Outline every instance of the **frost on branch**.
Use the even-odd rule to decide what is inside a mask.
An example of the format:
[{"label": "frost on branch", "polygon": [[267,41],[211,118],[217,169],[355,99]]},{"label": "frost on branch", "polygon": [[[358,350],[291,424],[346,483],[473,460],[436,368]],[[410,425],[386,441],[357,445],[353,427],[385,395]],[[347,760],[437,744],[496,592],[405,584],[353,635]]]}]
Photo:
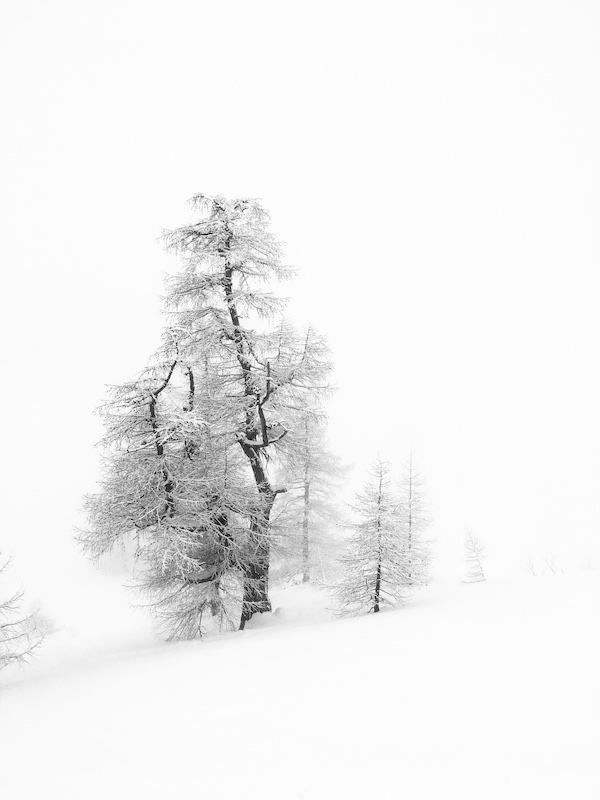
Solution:
[{"label": "frost on branch", "polygon": [[[0,669],[15,663],[22,664],[28,660],[41,642],[41,636],[37,633],[35,623],[35,615],[22,613],[21,606],[23,594],[19,591],[11,594],[6,598],[0,594]],[[0,592],[2,588],[2,582],[8,566],[8,561],[2,560],[0,555]]]}]

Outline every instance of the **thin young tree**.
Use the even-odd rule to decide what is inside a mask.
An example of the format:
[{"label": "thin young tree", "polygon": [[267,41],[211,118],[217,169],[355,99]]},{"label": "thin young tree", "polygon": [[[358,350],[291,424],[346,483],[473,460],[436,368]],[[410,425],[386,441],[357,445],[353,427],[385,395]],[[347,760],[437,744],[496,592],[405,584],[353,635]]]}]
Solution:
[{"label": "thin young tree", "polygon": [[482,543],[473,533],[469,528],[465,536],[464,543],[466,568],[465,575],[463,579],[463,583],[471,583],[482,582],[486,580],[483,568],[482,561],[486,554],[485,549]]},{"label": "thin young tree", "polygon": [[242,629],[253,614],[269,610],[269,570],[272,541],[270,518],[275,499],[286,488],[273,485],[269,464],[275,454],[286,449],[286,440],[310,394],[324,390],[331,366],[325,341],[311,329],[301,336],[282,317],[284,301],[267,290],[266,284],[291,276],[291,269],[282,263],[282,249],[268,229],[269,216],[256,201],[196,195],[191,204],[201,217],[195,222],[165,234],[166,248],[183,258],[183,270],[168,280],[165,302],[167,321],[164,343],[153,365],[138,379],[114,390],[105,412],[107,424],[105,480],[100,494],[87,499],[91,528],[80,536],[89,554],[99,556],[132,531],[138,538],[145,568],[142,586],[154,599],[155,610],[162,614],[174,635],[197,635],[206,611],[214,617],[231,616],[232,602],[241,583],[239,625]]},{"label": "thin young tree", "polygon": [[341,558],[344,570],[344,578],[334,593],[343,614],[379,612],[382,605],[400,605],[405,598],[409,581],[409,568],[404,538],[402,515],[394,492],[390,464],[379,459],[374,463],[364,490],[357,495],[353,508],[358,517],[350,540],[347,554]]},{"label": "thin young tree", "polygon": [[[42,638],[35,628],[35,614],[25,614],[21,609],[23,594],[20,590],[12,593],[7,597],[0,597],[0,670],[12,664],[23,664],[29,659],[41,642]],[[0,553],[0,579],[4,578],[9,563],[8,560],[3,560]]]},{"label": "thin young tree", "polygon": [[411,447],[408,461],[405,465],[400,487],[400,501],[402,510],[405,533],[409,579],[409,586],[422,586],[428,582],[431,560],[431,542],[425,538],[426,531],[429,525],[429,516],[426,501],[425,481],[422,473],[416,466]]},{"label": "thin young tree", "polygon": [[[276,496],[284,489],[273,485],[268,467],[269,459],[279,450],[285,447],[284,438],[298,419],[297,410],[306,406],[308,395],[323,388],[331,366],[325,342],[311,329],[301,338],[282,317],[284,302],[261,285],[290,277],[292,271],[282,262],[282,249],[268,229],[269,215],[255,200],[234,200],[197,194],[192,201],[194,208],[204,214],[200,221],[166,233],[167,248],[182,256],[185,268],[170,281],[167,303],[174,325],[183,332],[182,345],[195,361],[201,360],[221,381],[219,401],[228,414],[232,441],[239,445],[251,470],[256,489],[256,501],[249,532],[250,547],[254,555],[244,572],[244,586],[240,628],[244,626],[254,613],[270,610],[268,588],[271,542],[269,522]],[[270,328],[261,322],[277,323]]]}]

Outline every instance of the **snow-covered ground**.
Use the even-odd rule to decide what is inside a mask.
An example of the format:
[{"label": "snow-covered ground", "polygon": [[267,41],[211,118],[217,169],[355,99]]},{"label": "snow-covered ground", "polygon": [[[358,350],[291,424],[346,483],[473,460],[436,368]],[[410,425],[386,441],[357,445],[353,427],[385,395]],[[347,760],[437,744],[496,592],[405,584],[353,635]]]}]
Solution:
[{"label": "snow-covered ground", "polygon": [[204,797],[222,800],[283,800],[289,798],[379,798],[487,800],[494,798],[575,800],[600,797],[600,637],[597,617],[600,606],[600,574],[592,572],[527,579],[521,582],[468,585],[438,582],[416,596],[405,609],[350,620],[331,619],[327,596],[302,585],[274,593],[275,613],[254,620],[245,632],[210,637],[199,643],[153,644],[142,621],[103,629],[102,638],[94,641],[73,627],[53,633],[35,665],[19,675],[2,673],[5,684],[0,691],[0,796],[22,800],[105,800]]}]

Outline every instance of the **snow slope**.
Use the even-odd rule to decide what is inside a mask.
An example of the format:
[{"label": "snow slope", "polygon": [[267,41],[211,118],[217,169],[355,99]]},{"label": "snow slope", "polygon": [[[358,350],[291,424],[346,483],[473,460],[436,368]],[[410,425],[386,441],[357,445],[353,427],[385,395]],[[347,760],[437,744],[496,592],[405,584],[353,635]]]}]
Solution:
[{"label": "snow slope", "polygon": [[420,594],[404,609],[356,619],[331,620],[326,597],[307,587],[293,587],[275,594],[275,613],[255,620],[247,631],[193,642],[159,646],[134,639],[127,650],[122,638],[74,659],[72,640],[60,664],[60,635],[35,666],[0,690],[0,783],[2,796],[30,800],[108,800],[188,797],[233,800],[312,798],[502,799],[600,798],[599,678],[600,652],[597,613],[600,603],[600,574],[591,572],[508,583],[468,585],[438,583]]}]

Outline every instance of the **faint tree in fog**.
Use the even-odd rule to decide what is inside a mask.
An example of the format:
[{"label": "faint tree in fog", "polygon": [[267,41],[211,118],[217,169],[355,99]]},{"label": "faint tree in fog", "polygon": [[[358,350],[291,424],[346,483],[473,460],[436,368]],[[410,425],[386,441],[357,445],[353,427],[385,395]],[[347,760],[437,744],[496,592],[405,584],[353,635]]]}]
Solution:
[{"label": "faint tree in fog", "polygon": [[303,411],[299,424],[291,434],[288,441],[292,443],[294,457],[285,461],[282,472],[288,492],[281,501],[280,510],[275,521],[278,528],[286,530],[283,556],[287,566],[288,574],[299,575],[303,583],[310,582],[318,570],[321,580],[325,580],[325,571],[337,555],[338,540],[336,528],[340,513],[337,495],[346,470],[329,446],[326,437],[326,417],[321,410],[313,407]]},{"label": "faint tree in fog", "polygon": [[426,505],[426,493],[424,489],[424,478],[422,474],[416,467],[411,449],[408,461],[405,465],[400,487],[400,504],[402,512],[403,525],[406,542],[408,578],[409,586],[422,586],[428,582],[432,553],[432,542],[424,537],[429,523],[429,517]]},{"label": "faint tree in fog", "polygon": [[549,553],[537,560],[530,556],[527,563],[527,567],[533,577],[542,576],[547,574],[548,570],[555,575],[559,572],[563,575],[566,571],[564,568],[557,564],[557,558],[554,553]]},{"label": "faint tree in fog", "polygon": [[463,579],[463,583],[470,583],[481,582],[486,580],[482,565],[482,561],[486,554],[485,549],[483,545],[470,529],[468,529],[465,536],[464,543],[466,568],[465,575]]},{"label": "faint tree in fog", "polygon": [[532,557],[529,557],[527,563],[527,568],[533,577],[537,577],[538,573],[537,572],[535,563]]}]

